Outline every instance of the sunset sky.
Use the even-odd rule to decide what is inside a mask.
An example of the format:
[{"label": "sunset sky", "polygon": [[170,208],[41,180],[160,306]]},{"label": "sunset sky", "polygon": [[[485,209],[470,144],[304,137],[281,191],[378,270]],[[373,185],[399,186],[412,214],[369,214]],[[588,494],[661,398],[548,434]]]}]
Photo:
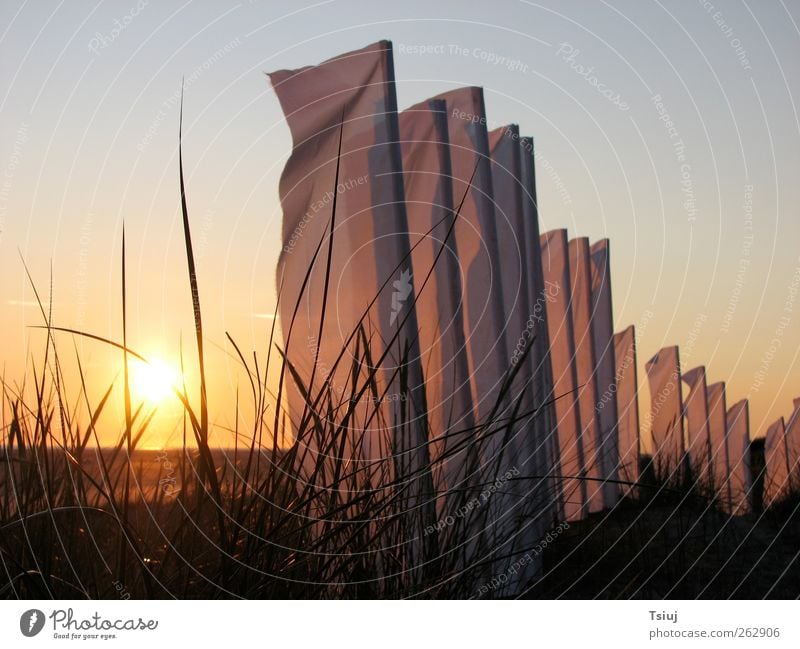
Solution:
[{"label": "sunset sky", "polygon": [[[247,381],[224,334],[229,331],[246,355],[257,349],[263,360],[275,306],[275,266],[281,244],[278,180],[291,146],[288,128],[265,72],[311,64],[384,38],[393,41],[399,109],[460,85],[483,85],[491,127],[518,122],[521,133],[535,137],[541,230],[568,227],[571,236],[610,237],[616,330],[635,324],[639,332],[640,380],[645,361],[663,346],[679,344],[683,368],[706,364],[709,382],[728,381],[728,403],[751,398],[751,436],[758,436],[800,396],[800,64],[800,2],[707,2],[442,2],[360,3],[332,0],[303,6],[295,2],[16,2],[0,4],[0,302],[0,360],[7,383],[21,383],[32,354],[40,359],[45,334],[29,327],[42,323],[21,259],[46,299],[53,267],[53,322],[121,341],[120,262],[123,221],[127,239],[130,346],[177,372],[183,343],[190,391],[195,383],[192,313],[180,219],[177,152],[178,113],[181,79],[185,78],[184,163],[208,349],[212,419],[231,428],[237,385],[245,403]],[[120,354],[94,342],[75,339],[94,396],[121,372]],[[180,410],[167,400],[162,425],[145,442],[153,448],[178,442],[168,416]],[[60,351],[69,367],[75,354],[70,337],[62,334]]]}]

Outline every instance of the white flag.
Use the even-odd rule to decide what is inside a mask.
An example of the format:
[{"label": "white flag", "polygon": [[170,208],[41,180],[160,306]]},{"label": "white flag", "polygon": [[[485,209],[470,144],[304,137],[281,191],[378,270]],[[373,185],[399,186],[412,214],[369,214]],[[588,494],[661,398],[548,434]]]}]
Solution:
[{"label": "white flag", "polygon": [[557,435],[558,475],[555,486],[561,509],[566,520],[570,521],[584,518],[587,512],[587,487],[584,479],[584,462],[580,431],[580,422],[576,391],[577,379],[574,360],[575,354],[571,309],[569,255],[566,229],[548,231],[541,235],[541,254],[544,282],[549,300],[546,306],[546,317],[550,347]]},{"label": "white flag", "polygon": [[712,451],[709,430],[707,386],[705,368],[700,366],[682,373],[682,379],[689,389],[684,406],[686,415],[687,435],[687,452],[695,480],[704,487],[712,486],[710,469],[712,465]]},{"label": "white flag", "polygon": [[597,414],[597,406],[599,399],[595,374],[596,360],[591,322],[592,315],[591,266],[589,240],[584,237],[572,239],[569,243],[569,265],[571,281],[571,312],[575,345],[575,367],[578,390],[577,394],[579,411],[588,503],[590,512],[600,511],[604,508],[603,461],[602,439]]},{"label": "white flag", "polygon": [[748,513],[750,509],[749,499],[752,484],[750,462],[749,409],[749,403],[747,399],[742,399],[729,408],[726,418],[727,428],[727,443],[730,466],[731,500],[731,508],[730,513],[737,515]]},{"label": "white flag", "polygon": [[764,505],[768,507],[781,500],[789,491],[789,483],[790,467],[784,419],[781,417],[768,428],[765,438],[764,450],[765,462],[764,493]]},{"label": "white flag", "polygon": [[[454,203],[458,207],[463,196],[467,195],[456,221],[456,237],[462,269],[465,330],[472,383],[472,393],[475,399],[479,425],[486,424],[497,404],[501,385],[509,365],[505,333],[501,266],[495,223],[489,149],[482,88],[465,87],[436,96],[447,104]],[[500,440],[493,436],[486,448],[487,461],[495,458]]]},{"label": "white flag", "polygon": [[[510,454],[500,470],[518,469],[522,477],[509,485],[508,491],[513,492],[512,511],[504,512],[515,530],[514,543],[505,551],[520,562],[539,541],[543,534],[550,502],[550,494],[540,472],[542,468],[540,460],[541,448],[536,434],[535,391],[531,358],[534,351],[532,333],[529,326],[529,285],[533,279],[527,273],[526,229],[523,208],[523,193],[522,164],[518,127],[511,124],[488,133],[492,167],[492,176],[495,201],[495,219],[499,248],[502,253],[502,287],[506,318],[506,336],[511,352],[510,364],[517,370],[511,393],[512,404],[517,408],[517,424],[509,444]],[[536,572],[540,561],[536,556],[533,561],[523,561],[526,569],[518,581],[523,583]]]},{"label": "white flag", "polygon": [[603,478],[610,481],[604,485],[604,503],[606,507],[612,507],[616,504],[619,494],[618,485],[613,482],[619,479],[617,466],[619,453],[617,401],[615,378],[616,370],[610,265],[608,239],[601,239],[592,245],[590,252],[592,300],[592,330],[596,363],[596,376],[598,399],[596,408],[602,443],[601,450]]},{"label": "white flag", "polygon": [[676,481],[679,477],[679,472],[684,450],[682,404],[682,395],[678,346],[664,347],[645,364],[650,389],[651,405],[649,421],[653,444],[652,460],[655,471],[663,479]]},{"label": "white flag", "polygon": [[[549,300],[544,285],[542,267],[536,191],[533,138],[521,137],[520,142],[522,185],[522,204],[525,256],[526,262],[524,274],[528,290],[528,311],[524,335],[533,342],[533,348],[529,356],[533,383],[533,401],[537,410],[534,422],[536,445],[537,476],[551,476],[557,466],[553,446],[557,442],[553,406],[547,402],[552,398],[553,386],[549,355],[549,341],[546,323],[546,305]],[[555,505],[551,480],[543,478],[539,484],[542,499],[547,505],[547,520],[553,519]],[[544,532],[548,521],[542,520]]]},{"label": "white flag", "polygon": [[[631,483],[636,483],[639,479],[640,431],[638,399],[638,383],[636,351],[635,329],[633,325],[614,335],[614,348],[616,367],[616,389],[618,420],[619,465],[619,479]],[[623,494],[630,494],[634,488],[625,484],[622,489]]]},{"label": "white flag", "polygon": [[400,115],[400,131],[403,159],[406,205],[417,301],[416,306],[423,369],[425,377],[436,491],[441,492],[457,488],[477,467],[477,462],[469,460],[475,423],[464,327],[460,257],[454,229],[454,212],[446,104],[443,100],[428,100],[405,110]]},{"label": "white flag", "polygon": [[[311,431],[303,437],[307,455],[340,453],[339,447],[314,448],[335,436],[318,429],[332,412],[336,425],[347,426],[352,440],[364,436],[364,443],[354,443],[368,464],[379,460],[397,476],[416,474],[414,486],[405,491],[410,509],[420,525],[435,522],[427,442],[425,394],[419,359],[411,264],[404,199],[391,43],[383,41],[329,60],[319,65],[271,73],[270,78],[292,133],[293,149],[282,174],[279,187],[283,214],[283,249],[278,262],[277,279],[280,292],[280,315],[286,355],[298,375],[287,378],[290,410],[295,429]],[[296,379],[309,391],[309,403],[302,397]],[[321,426],[332,431],[331,422]],[[362,324],[365,336],[357,335]]]},{"label": "white flag", "polygon": [[707,386],[708,404],[708,417],[714,481],[715,490],[725,510],[729,511],[731,507],[731,495],[729,478],[730,470],[727,442],[727,427],[726,416],[727,410],[725,386],[725,382],[718,382]]},{"label": "white flag", "polygon": [[506,337],[511,355],[509,365],[521,364],[517,371],[511,397],[513,405],[519,404],[518,416],[525,415],[520,421],[510,445],[512,454],[523,475],[535,475],[534,460],[537,445],[534,430],[532,369],[528,355],[532,352],[531,341],[527,331],[528,314],[530,310],[528,303],[528,278],[526,273],[524,216],[522,210],[521,164],[518,129],[516,125],[510,125],[492,131],[488,134],[491,159],[492,181],[495,200],[495,220],[499,249],[502,254],[502,285],[506,322]]}]

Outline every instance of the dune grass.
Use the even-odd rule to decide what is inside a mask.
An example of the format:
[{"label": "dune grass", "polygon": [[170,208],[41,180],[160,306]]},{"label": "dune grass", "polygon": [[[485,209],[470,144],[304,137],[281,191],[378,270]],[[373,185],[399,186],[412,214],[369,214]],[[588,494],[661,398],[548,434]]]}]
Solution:
[{"label": "dune grass", "polygon": [[[40,356],[21,384],[2,377],[0,468],[0,561],[5,578],[0,585],[0,598],[381,598],[414,597],[459,598],[499,594],[484,587],[501,567],[527,552],[545,556],[544,580],[520,588],[531,596],[558,596],[580,581],[573,573],[582,562],[562,559],[577,535],[596,550],[597,519],[574,527],[547,547],[515,547],[515,530],[494,524],[500,512],[494,506],[474,506],[478,494],[515,492],[510,481],[522,481],[529,512],[542,511],[542,530],[555,525],[548,502],[555,476],[516,474],[506,481],[507,458],[477,466],[487,446],[505,448],[511,436],[541,411],[523,412],[515,381],[520,362],[505,377],[492,415],[472,430],[444,430],[439,437],[457,440],[442,454],[425,447],[426,464],[404,463],[401,471],[392,455],[368,462],[350,462],[366,442],[366,429],[353,431],[356,404],[375,403],[365,422],[383,422],[389,449],[398,435],[383,419],[378,371],[384,356],[374,354],[368,321],[360,321],[333,367],[350,362],[348,391],[336,398],[328,376],[306,382],[278,345],[274,320],[264,353],[246,355],[230,334],[226,335],[249,385],[252,428],[241,431],[238,397],[234,449],[213,449],[208,410],[214,397],[207,392],[201,302],[194,257],[179,137],[179,183],[189,288],[192,297],[199,382],[194,400],[185,384],[174,390],[183,408],[183,448],[157,453],[139,450],[140,441],[153,423],[154,412],[133,402],[128,375],[129,360],[148,361],[128,345],[125,234],[122,241],[120,303],[122,315],[121,342],[55,325],[26,267],[40,309],[45,342]],[[116,387],[112,384],[98,397],[88,394],[83,366],[75,346],[77,375],[64,377],[61,359],[69,339],[77,335],[119,351],[123,366],[124,419],[116,446],[104,447],[98,430]],[[686,485],[659,485],[654,479],[639,488],[640,500],[623,499],[618,516],[655,506],[680,511],[675,493],[691,491],[693,507],[702,502],[715,511],[710,495]],[[444,494],[434,480],[438,467],[459,453],[473,458],[464,482]],[[278,443],[288,435],[282,413],[285,383],[293,382],[307,405],[294,419],[292,444],[284,448]],[[649,522],[639,520],[626,527],[616,546],[622,554],[647,538]],[[281,376],[276,396],[269,392],[268,375],[278,362]],[[605,592],[606,596],[630,596],[631,585]],[[402,391],[408,390],[402,369],[408,359],[401,359],[397,377]]]}]

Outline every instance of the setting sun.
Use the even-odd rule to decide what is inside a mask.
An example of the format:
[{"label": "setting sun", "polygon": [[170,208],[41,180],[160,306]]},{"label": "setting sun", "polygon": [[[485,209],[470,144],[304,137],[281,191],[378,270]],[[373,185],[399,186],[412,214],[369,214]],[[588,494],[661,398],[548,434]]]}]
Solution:
[{"label": "setting sun", "polygon": [[152,405],[158,405],[172,394],[178,379],[178,372],[160,358],[153,358],[147,363],[139,361],[131,362],[131,388],[134,399],[148,402]]}]

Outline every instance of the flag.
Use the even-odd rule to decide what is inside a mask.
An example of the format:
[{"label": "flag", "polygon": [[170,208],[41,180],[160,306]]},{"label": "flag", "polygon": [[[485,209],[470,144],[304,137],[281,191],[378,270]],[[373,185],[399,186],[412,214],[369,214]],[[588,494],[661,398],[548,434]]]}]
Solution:
[{"label": "flag", "polygon": [[[617,400],[619,456],[618,471],[620,480],[632,483],[639,482],[640,432],[638,397],[638,381],[636,351],[635,329],[632,325],[621,332],[614,334],[614,352],[616,367],[616,396]],[[623,485],[622,492],[627,495],[634,489],[628,485]]]},{"label": "flag", "polygon": [[[501,261],[496,232],[489,148],[482,88],[464,87],[436,96],[447,104],[454,202],[467,195],[457,219],[455,229],[463,280],[463,306],[465,318],[465,335],[472,387],[479,427],[488,424],[488,418],[499,416],[493,413],[498,402],[502,381],[510,364],[504,328],[505,316],[503,301]],[[489,439],[484,452],[484,461],[492,462],[499,450],[498,436],[484,430]]]},{"label": "flag", "polygon": [[[501,465],[500,472],[517,468],[521,477],[510,484],[508,490],[514,494],[504,514],[515,531],[514,540],[502,554],[510,554],[518,560],[524,557],[546,532],[545,526],[550,497],[541,473],[540,448],[536,434],[535,393],[531,357],[534,351],[528,289],[532,279],[527,273],[526,227],[522,204],[524,188],[519,133],[515,124],[493,130],[488,134],[495,205],[495,221],[499,248],[502,252],[502,286],[506,320],[506,337],[511,355],[510,364],[516,367],[515,379],[511,387],[511,401],[516,410],[518,420],[508,444],[508,458]],[[535,556],[533,561],[524,561],[526,570],[517,581],[524,584],[538,569],[541,559]]]},{"label": "flag", "polygon": [[708,404],[708,421],[712,460],[715,491],[725,510],[731,510],[731,495],[729,478],[730,466],[728,455],[726,414],[727,412],[725,386],[725,382],[718,382],[707,386]]},{"label": "flag", "polygon": [[528,326],[528,286],[530,279],[527,275],[524,218],[522,207],[521,161],[518,129],[515,124],[491,131],[488,135],[491,160],[492,182],[495,199],[495,222],[499,248],[502,252],[502,284],[506,337],[511,355],[509,361],[511,365],[521,364],[516,375],[511,394],[512,403],[519,406],[520,422],[509,445],[511,453],[524,475],[535,475],[533,464],[537,446],[534,430],[534,411],[532,368],[529,357],[532,352],[532,340]]},{"label": "flag", "polygon": [[768,507],[779,501],[789,492],[789,484],[790,466],[784,420],[781,416],[768,429],[766,433],[764,447],[765,468],[764,487],[764,505]]},{"label": "flag", "polygon": [[679,478],[679,471],[684,451],[682,404],[682,395],[678,346],[664,347],[645,364],[650,389],[651,405],[649,421],[653,445],[652,459],[654,468],[663,479],[675,481]]},{"label": "flag", "polygon": [[710,486],[712,459],[712,451],[709,433],[708,402],[705,367],[699,366],[682,373],[682,380],[690,389],[685,399],[684,408],[686,415],[687,437],[687,449],[690,465],[695,479],[700,485]]},{"label": "flag", "polygon": [[604,484],[604,503],[606,507],[613,507],[618,500],[619,488],[615,482],[619,477],[617,468],[619,455],[618,420],[615,375],[616,371],[610,265],[609,254],[609,239],[601,239],[592,245],[590,252],[592,307],[592,332],[595,355],[598,400],[596,405],[601,444],[601,462],[602,474],[605,479],[611,481]]},{"label": "flag", "polygon": [[[382,41],[313,66],[271,73],[270,79],[292,133],[293,148],[280,179],[279,191],[283,210],[283,246],[277,269],[282,333],[291,376],[287,377],[289,407],[295,433],[303,435],[304,455],[341,453],[339,447],[317,448],[320,436],[332,440],[334,426],[343,427],[352,446],[345,451],[351,461],[362,459],[366,466],[382,461],[399,479],[414,474],[413,485],[404,491],[406,508],[420,526],[435,523],[427,442],[425,394],[420,364],[409,245],[404,199],[391,43]],[[320,426],[332,431],[326,437]]]},{"label": "flag", "polygon": [[447,108],[444,100],[428,100],[402,111],[399,118],[407,215],[414,273],[414,286],[422,363],[426,384],[426,393],[436,490],[440,493],[455,489],[477,469],[477,462],[467,457],[474,448],[472,441],[475,423],[464,326],[460,257],[454,229],[455,214],[447,121]]},{"label": "flag", "polygon": [[569,257],[566,229],[544,232],[540,237],[544,284],[549,298],[546,307],[546,317],[550,348],[555,406],[558,463],[556,491],[565,520],[571,521],[583,518],[587,512],[587,489],[584,477],[584,462],[578,404],[576,396],[577,378],[574,360],[575,352],[571,310]]},{"label": "flag", "polygon": [[592,315],[591,268],[589,240],[583,237],[571,240],[568,245],[571,286],[571,312],[575,349],[574,362],[578,389],[577,396],[585,473],[587,480],[586,486],[589,510],[594,513],[604,508],[603,490],[602,441],[597,415],[597,406],[599,399],[595,374],[596,364],[593,333],[591,323]]},{"label": "flag", "polygon": [[726,415],[728,456],[730,465],[731,503],[730,513],[737,515],[747,514],[750,510],[749,498],[752,484],[750,462],[749,409],[749,403],[747,399],[742,399],[729,408]]},{"label": "flag", "polygon": [[[522,185],[522,206],[526,261],[525,274],[528,291],[528,317],[526,323],[526,334],[533,342],[533,349],[530,355],[531,373],[533,381],[533,396],[536,413],[534,424],[535,437],[537,441],[538,475],[547,476],[552,474],[556,466],[553,444],[556,440],[554,411],[550,401],[553,397],[553,385],[549,354],[549,341],[546,323],[546,305],[549,300],[544,284],[541,255],[536,189],[533,138],[521,137],[520,142]],[[554,511],[552,481],[541,481],[545,500],[549,503],[548,510]]]}]

